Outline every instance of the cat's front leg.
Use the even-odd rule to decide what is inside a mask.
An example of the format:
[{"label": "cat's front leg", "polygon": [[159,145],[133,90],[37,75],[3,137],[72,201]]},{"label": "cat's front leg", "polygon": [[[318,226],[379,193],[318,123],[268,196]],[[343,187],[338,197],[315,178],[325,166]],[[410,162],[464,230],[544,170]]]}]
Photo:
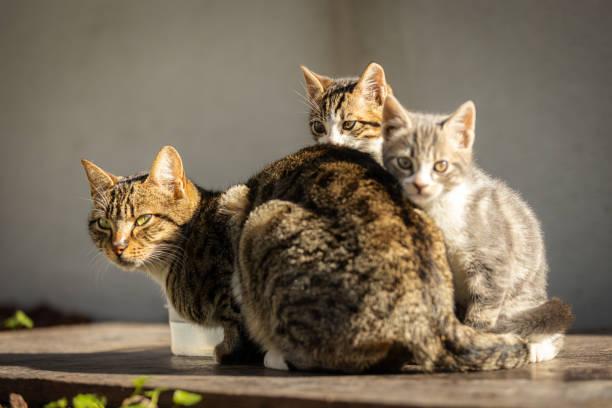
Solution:
[{"label": "cat's front leg", "polygon": [[466,306],[464,324],[482,330],[490,330],[494,328],[496,324],[506,296],[507,288],[504,282],[508,281],[505,276],[509,272],[504,268],[493,268],[481,262],[472,262],[467,269],[466,273],[467,281],[467,287],[469,295],[469,300]]},{"label": "cat's front leg", "polygon": [[215,347],[214,354],[215,361],[220,364],[261,364],[263,357],[263,353],[258,345],[251,341],[239,324],[228,324],[224,326],[224,338],[222,342]]}]

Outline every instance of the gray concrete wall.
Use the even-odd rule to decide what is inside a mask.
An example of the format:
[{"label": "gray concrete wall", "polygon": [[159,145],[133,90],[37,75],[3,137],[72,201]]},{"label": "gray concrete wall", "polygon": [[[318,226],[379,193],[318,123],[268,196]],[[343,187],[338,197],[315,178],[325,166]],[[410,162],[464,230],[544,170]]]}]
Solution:
[{"label": "gray concrete wall", "polygon": [[550,291],[574,304],[580,328],[612,326],[608,252],[612,245],[611,137],[607,127],[612,106],[612,52],[609,5],[605,2],[449,1],[396,2],[342,1],[207,2],[121,1],[0,1],[0,210],[0,302],[18,301],[26,306],[45,300],[65,308],[89,313],[100,319],[160,320],[164,316],[159,290],[142,275],[120,272],[95,255],[85,228],[88,190],[78,159],[84,157],[119,175],[147,169],[157,150],[164,144],[174,144],[182,154],[189,175],[202,185],[218,189],[242,180],[266,163],[310,142],[305,122],[305,108],[295,91],[303,92],[298,64],[304,63],[321,73],[344,75],[360,72],[371,59],[382,63],[399,99],[413,109],[449,111],[468,98],[477,102],[477,158],[483,167],[521,191],[540,216],[546,233],[551,266]]}]

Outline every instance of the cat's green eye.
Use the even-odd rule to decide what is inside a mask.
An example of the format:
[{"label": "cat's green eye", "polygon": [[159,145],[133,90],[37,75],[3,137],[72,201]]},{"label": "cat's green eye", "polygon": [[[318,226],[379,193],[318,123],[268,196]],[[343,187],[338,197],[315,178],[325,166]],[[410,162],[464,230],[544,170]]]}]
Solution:
[{"label": "cat's green eye", "polygon": [[434,165],[434,170],[439,173],[441,173],[445,172],[448,168],[448,162],[445,160],[439,160],[441,161],[437,161]]},{"label": "cat's green eye", "polygon": [[349,131],[351,130],[355,127],[356,121],[344,121],[342,125],[342,128],[345,130]]},{"label": "cat's green eye", "polygon": [[142,226],[149,222],[152,217],[152,215],[150,214],[146,214],[138,217],[135,222],[137,226]]},{"label": "cat's green eye", "polygon": [[397,157],[396,162],[398,167],[401,169],[405,171],[412,171],[413,167],[412,161],[410,158],[401,156],[402,157]]},{"label": "cat's green eye", "polygon": [[102,229],[108,230],[112,228],[111,223],[108,219],[104,218],[99,218],[97,222],[98,226]]},{"label": "cat's green eye", "polygon": [[311,124],[311,128],[314,134],[324,134],[326,130],[324,125],[322,122],[318,121],[313,121]]}]

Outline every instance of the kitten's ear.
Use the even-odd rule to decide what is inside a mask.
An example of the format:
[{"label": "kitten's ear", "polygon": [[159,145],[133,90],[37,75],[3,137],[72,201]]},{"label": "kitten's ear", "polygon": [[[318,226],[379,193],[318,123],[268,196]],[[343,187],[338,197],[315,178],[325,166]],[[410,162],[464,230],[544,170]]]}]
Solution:
[{"label": "kitten's ear", "polygon": [[389,138],[394,130],[401,127],[411,127],[411,121],[406,111],[397,99],[392,95],[388,95],[385,100],[383,107],[383,135],[385,139]]},{"label": "kitten's ear", "polygon": [[470,149],[472,148],[475,136],[476,107],[472,101],[467,101],[458,108],[443,124],[443,128],[450,131],[458,147],[462,149]]},{"label": "kitten's ear", "polygon": [[164,146],[157,155],[153,163],[146,182],[168,190],[174,194],[175,198],[183,198],[186,194],[186,188],[187,182],[181,158],[179,154],[175,148],[171,146]]},{"label": "kitten's ear", "polygon": [[82,158],[81,163],[86,173],[90,186],[90,190],[92,197],[105,191],[113,187],[119,180],[119,178],[110,173],[105,171],[90,161],[83,159]]},{"label": "kitten's ear", "polygon": [[366,68],[360,77],[357,84],[356,89],[365,97],[382,105],[384,102],[387,96],[392,94],[391,87],[387,84],[383,68],[379,64],[372,62]]},{"label": "kitten's ear", "polygon": [[317,74],[310,70],[306,67],[302,65],[300,67],[303,73],[308,94],[309,98],[313,100],[317,99],[332,83],[334,81],[330,78],[322,75]]}]

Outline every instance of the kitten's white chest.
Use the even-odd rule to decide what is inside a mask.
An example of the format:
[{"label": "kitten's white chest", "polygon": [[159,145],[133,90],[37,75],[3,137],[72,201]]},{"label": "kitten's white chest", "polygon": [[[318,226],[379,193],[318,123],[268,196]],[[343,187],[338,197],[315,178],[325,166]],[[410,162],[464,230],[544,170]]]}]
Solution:
[{"label": "kitten's white chest", "polygon": [[425,209],[434,220],[443,233],[447,247],[448,258],[453,275],[456,299],[461,303],[468,299],[469,295],[466,282],[465,265],[468,260],[464,258],[466,251],[462,250],[467,245],[466,224],[466,205],[469,193],[469,188],[466,184],[462,184],[443,196],[439,198]]},{"label": "kitten's white chest", "polygon": [[460,247],[464,241],[466,222],[466,205],[468,194],[468,187],[464,184],[457,187],[453,190],[439,198],[424,210],[432,217],[443,232],[449,246],[456,247]]}]

